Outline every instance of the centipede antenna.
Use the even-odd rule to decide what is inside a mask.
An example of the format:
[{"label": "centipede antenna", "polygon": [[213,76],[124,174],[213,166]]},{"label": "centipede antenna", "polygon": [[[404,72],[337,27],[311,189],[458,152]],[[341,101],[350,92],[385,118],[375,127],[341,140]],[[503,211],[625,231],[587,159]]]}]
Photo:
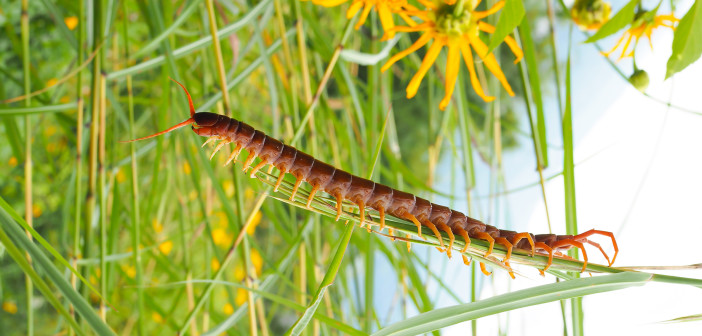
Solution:
[{"label": "centipede antenna", "polygon": [[190,115],[192,117],[194,116],[195,112],[193,102],[190,95],[188,91],[183,84],[170,77],[169,78],[180,86],[185,92],[187,96],[189,105]]},{"label": "centipede antenna", "polygon": [[124,141],[120,141],[121,143],[125,143],[137,141],[152,138],[170,132],[174,130],[191,124],[194,123],[193,117],[188,119],[172,127],[160,132],[147,136],[131,140]]}]

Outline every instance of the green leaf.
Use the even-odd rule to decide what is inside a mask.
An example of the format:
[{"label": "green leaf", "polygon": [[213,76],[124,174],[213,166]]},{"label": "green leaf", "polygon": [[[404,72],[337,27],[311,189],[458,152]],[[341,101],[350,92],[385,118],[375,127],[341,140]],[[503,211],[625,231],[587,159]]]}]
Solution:
[{"label": "green leaf", "polygon": [[608,21],[592,36],[585,41],[585,43],[590,43],[594,42],[611,35],[622,29],[633,21],[635,14],[635,10],[640,0],[631,0],[628,4],[621,9],[617,14]]},{"label": "green leaf", "polygon": [[668,61],[667,66],[666,79],[678,72],[684,69],[699,58],[702,53],[702,6],[698,0],[693,5],[681,20],[675,32],[672,47],[672,54]]},{"label": "green leaf", "polygon": [[509,34],[521,23],[526,13],[521,0],[507,0],[504,7],[501,12],[495,31],[491,37],[488,50],[490,52],[494,50],[505,38]]},{"label": "green leaf", "polygon": [[502,312],[559,300],[622,289],[634,286],[640,286],[651,280],[651,274],[628,272],[617,274],[572,280],[532,288],[501,295],[475,302],[437,309],[413,317],[386,327],[371,335],[374,336],[397,335],[417,335],[459,323]]}]

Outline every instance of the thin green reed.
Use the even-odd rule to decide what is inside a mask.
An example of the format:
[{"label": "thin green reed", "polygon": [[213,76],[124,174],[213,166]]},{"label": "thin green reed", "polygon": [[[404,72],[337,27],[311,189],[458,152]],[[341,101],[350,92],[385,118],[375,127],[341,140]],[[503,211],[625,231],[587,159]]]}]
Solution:
[{"label": "thin green reed", "polygon": [[[25,219],[30,228],[33,224],[32,176],[32,132],[31,115],[26,115],[24,119],[25,125],[25,153],[24,176],[25,210]],[[21,6],[21,25],[22,55],[24,90],[25,95],[29,95],[31,91],[30,62],[29,39],[30,32],[29,25],[28,0],[23,0]],[[34,332],[33,283],[30,275],[25,275],[26,289],[26,305],[27,327],[27,335],[32,336]],[[30,107],[32,99],[28,96],[24,99],[25,107]],[[27,234],[31,240],[31,236],[28,231]],[[32,259],[27,256],[30,261]]]}]

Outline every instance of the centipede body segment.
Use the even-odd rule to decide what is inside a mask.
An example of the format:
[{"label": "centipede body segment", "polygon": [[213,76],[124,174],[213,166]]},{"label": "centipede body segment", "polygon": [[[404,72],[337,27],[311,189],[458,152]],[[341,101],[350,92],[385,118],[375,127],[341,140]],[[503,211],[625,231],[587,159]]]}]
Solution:
[{"label": "centipede body segment", "polygon": [[[422,198],[352,174],[334,167],[279,141],[245,123],[226,116],[208,112],[195,112],[190,95],[182,84],[176,82],[187,93],[190,110],[190,118],[164,131],[131,141],[146,139],[157,136],[187,125],[197,134],[208,138],[207,142],[220,140],[212,155],[231,142],[235,147],[225,164],[236,161],[243,148],[249,153],[242,167],[252,177],[267,165],[272,165],[280,171],[274,188],[276,192],[288,172],[296,178],[290,199],[294,200],[301,183],[308,182],[312,188],[305,205],[309,208],[316,193],[324,191],[336,199],[337,221],[343,213],[342,202],[347,199],[358,207],[360,214],[360,224],[362,228],[366,219],[366,208],[377,210],[381,232],[385,227],[385,216],[389,215],[411,221],[417,227],[417,236],[422,237],[422,228],[427,227],[437,238],[441,248],[450,258],[455,236],[462,238],[466,245],[459,251],[464,254],[473,238],[488,242],[485,258],[491,256],[495,243],[505,247],[507,253],[501,262],[508,266],[514,248],[529,250],[533,256],[535,252],[547,254],[549,259],[541,273],[545,271],[552,265],[554,253],[572,248],[581,249],[583,256],[582,272],[586,270],[588,259],[584,244],[589,244],[599,249],[611,266],[614,262],[618,253],[618,247],[614,235],[610,232],[593,229],[577,235],[533,234],[499,229],[444,206],[436,204]],[[594,235],[610,237],[615,252],[611,260],[599,244],[587,239]],[[481,261],[481,272],[490,275]],[[450,241],[445,247],[442,231]],[[470,264],[470,260],[463,254],[464,263]],[[257,157],[261,160],[251,167]]]}]

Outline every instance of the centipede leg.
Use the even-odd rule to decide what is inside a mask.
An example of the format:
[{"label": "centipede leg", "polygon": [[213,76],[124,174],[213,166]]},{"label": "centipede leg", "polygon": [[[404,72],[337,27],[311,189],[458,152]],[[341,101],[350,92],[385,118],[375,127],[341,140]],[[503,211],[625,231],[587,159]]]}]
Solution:
[{"label": "centipede leg", "polygon": [[255,178],[256,173],[268,163],[265,161],[261,161],[251,170],[250,175],[249,173],[250,178]]},{"label": "centipede leg", "polygon": [[574,246],[578,248],[582,251],[583,255],[583,266],[581,272],[585,272],[587,267],[587,262],[588,260],[587,253],[582,243],[574,240],[572,239],[567,239],[559,241],[558,241],[554,243],[551,247],[554,249],[565,246]]},{"label": "centipede leg", "polygon": [[586,244],[587,243],[599,249],[600,251],[606,259],[609,265],[611,266],[612,262],[610,260],[608,256],[599,243],[594,242],[589,240],[586,240]]},{"label": "centipede leg", "polygon": [[513,239],[512,243],[515,247],[522,239],[527,239],[531,247],[531,252],[532,250],[531,256],[533,257],[535,254],[535,245],[533,240],[530,234],[529,233],[523,232],[524,233],[519,233],[514,236]]},{"label": "centipede leg", "polygon": [[212,136],[214,137],[210,137],[202,144],[201,148],[204,148],[208,143],[218,141],[216,140],[220,140],[220,138],[216,136]]},{"label": "centipede leg", "polygon": [[[408,213],[408,214],[405,215],[406,218],[410,220],[416,225],[418,233],[418,237],[423,238],[421,231],[422,226],[421,225],[420,223],[414,215]],[[436,229],[434,226],[434,230],[436,230]]]},{"label": "centipede leg", "polygon": [[317,185],[313,185],[312,190],[311,188],[310,194],[307,201],[306,205],[307,209],[311,209],[311,204],[314,198],[316,193],[319,189],[320,187]]},{"label": "centipede leg", "polygon": [[239,144],[237,144],[235,148],[230,155],[224,165],[226,166],[231,162],[236,160],[242,149],[242,146]]},{"label": "centipede leg", "polygon": [[[411,242],[410,244],[409,240],[405,243],[407,244],[407,249],[409,253],[411,248]],[[409,234],[408,234],[405,236],[409,239],[411,239],[411,235]]]},{"label": "centipede leg", "polygon": [[340,218],[342,214],[342,205],[343,199],[340,194],[337,194],[336,196],[335,194],[337,205],[336,207],[337,211],[336,221],[338,221]]},{"label": "centipede leg", "polygon": [[497,237],[496,239],[495,237],[495,242],[502,245],[506,247],[507,251],[503,261],[508,267],[509,265],[509,260],[511,256],[512,252],[513,246],[506,238],[502,237]]},{"label": "centipede leg", "polygon": [[242,171],[246,171],[254,160],[256,156],[254,152],[250,152],[248,156],[243,165]]},{"label": "centipede leg", "polygon": [[[365,206],[364,202],[360,201],[357,204],[357,205],[359,209],[360,221],[359,226],[362,228],[364,224],[365,220]],[[371,232],[371,226],[370,224],[366,224],[366,228],[369,233]]]},{"label": "centipede leg", "polygon": [[[448,234],[449,238],[449,245],[447,249],[447,254],[448,258],[452,258],[452,253],[451,253],[455,237],[452,231],[446,224],[440,223],[439,224],[439,228]],[[441,240],[443,239],[440,237],[436,237]]]},{"label": "centipede leg", "polygon": [[212,160],[212,159],[219,150],[225,145],[230,142],[224,140],[218,144],[215,148],[210,157],[210,160]]},{"label": "centipede leg", "polygon": [[439,242],[441,247],[440,251],[444,252],[443,251],[444,248],[445,250],[445,246],[443,242],[443,238],[441,234],[433,223],[426,219],[423,223],[432,231],[437,238]]},{"label": "centipede leg", "polygon": [[467,232],[462,228],[458,227],[457,229],[457,233],[462,237],[463,237],[465,243],[464,248],[459,252],[464,253],[467,251],[471,241]]},{"label": "centipede leg", "polygon": [[489,242],[489,246],[487,251],[484,257],[488,257],[491,254],[494,247],[494,242],[495,242],[494,238],[487,233],[485,232],[478,232],[475,234],[476,238],[488,241]]},{"label": "centipede leg", "polygon": [[482,262],[480,262],[480,268],[483,274],[487,276],[489,276],[493,273],[488,271],[487,272],[485,264]]},{"label": "centipede leg", "polygon": [[284,170],[280,170],[279,175],[277,179],[276,183],[274,187],[274,192],[277,192],[279,187],[282,182],[284,178],[286,173]]},{"label": "centipede leg", "polygon": [[545,274],[545,271],[552,265],[553,259],[553,252],[554,252],[552,248],[546,244],[542,242],[536,242],[535,244],[536,248],[542,249],[548,252],[548,261],[544,269],[540,270],[539,270],[542,276],[546,275]]},{"label": "centipede leg", "polygon": [[[293,201],[299,187],[302,182],[302,179],[296,177],[296,181],[295,183],[290,197],[290,201]],[[338,221],[338,218],[337,219]]]},{"label": "centipede leg", "polygon": [[394,235],[394,230],[393,228],[389,228],[388,230],[388,234],[391,238],[392,241],[395,241],[396,239],[396,237]]},{"label": "centipede leg", "polygon": [[611,232],[592,229],[590,230],[580,234],[573,237],[574,240],[578,241],[586,238],[592,235],[597,234],[609,237],[611,238],[613,246],[615,252],[609,264],[610,267],[614,262],[616,258],[619,251],[618,246],[616,242],[616,240],[612,232]]},{"label": "centipede leg", "polygon": [[470,266],[470,265],[472,261],[472,259],[469,259],[466,255],[462,255],[462,257],[463,261],[466,266]]}]

